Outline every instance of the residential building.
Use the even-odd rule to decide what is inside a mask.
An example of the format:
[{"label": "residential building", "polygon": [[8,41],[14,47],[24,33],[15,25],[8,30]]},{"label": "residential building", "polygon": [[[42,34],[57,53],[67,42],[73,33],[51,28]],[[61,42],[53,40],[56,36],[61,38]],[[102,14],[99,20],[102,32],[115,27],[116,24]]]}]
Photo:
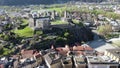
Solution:
[{"label": "residential building", "polygon": [[56,52],[49,52],[51,53],[46,53],[48,54],[44,55],[44,59],[46,63],[46,64],[48,67],[49,68],[62,68],[61,60],[61,56]]},{"label": "residential building", "polygon": [[119,23],[116,21],[110,21],[110,23],[112,26],[112,30],[115,31],[119,31],[120,29]]},{"label": "residential building", "polygon": [[86,68],[87,66],[87,65],[85,61],[85,57],[82,56],[84,55],[79,55],[81,56],[75,56],[74,59],[76,68]]},{"label": "residential building", "polygon": [[67,44],[65,47],[59,47],[55,49],[59,52],[57,53],[61,54],[63,56],[69,56],[69,53],[72,52],[76,55],[86,55],[91,54],[91,55],[95,53],[95,52],[91,47],[86,44],[82,45],[78,45],[71,47],[70,48]]},{"label": "residential building", "polygon": [[[21,55],[19,59],[20,62],[18,63],[22,64],[20,65],[19,66],[23,65],[21,66],[23,67],[27,67],[25,68],[29,67],[28,68],[30,67],[31,68],[35,67],[40,64],[42,63],[43,59],[43,58],[38,51],[34,50],[21,50]],[[17,61],[16,62],[17,64]]]},{"label": "residential building", "polygon": [[55,49],[58,51],[59,55],[60,54],[63,56],[67,56],[67,54],[70,50],[69,46],[67,45],[64,46],[66,47],[59,47]]},{"label": "residential building", "polygon": [[0,68],[4,68],[7,67],[8,61],[9,63],[8,58],[4,57],[3,57],[1,58],[0,59]]},{"label": "residential building", "polygon": [[74,61],[73,63],[71,57],[66,57],[61,60],[63,68],[72,68],[73,66]]},{"label": "residential building", "polygon": [[111,58],[107,56],[86,56],[87,58],[88,68],[118,68],[118,64],[119,65],[117,62],[113,61],[111,61]]},{"label": "residential building", "polygon": [[115,10],[116,15],[117,14],[120,14],[120,10]]},{"label": "residential building", "polygon": [[120,2],[119,0],[106,0],[109,2]]},{"label": "residential building", "polygon": [[119,62],[120,64],[120,48],[116,48],[118,49],[106,49],[105,54],[106,55],[108,56],[117,62]]},{"label": "residential building", "polygon": [[25,49],[21,50],[21,57],[24,58],[28,58],[35,57],[33,56],[39,53],[35,50],[23,50]]}]

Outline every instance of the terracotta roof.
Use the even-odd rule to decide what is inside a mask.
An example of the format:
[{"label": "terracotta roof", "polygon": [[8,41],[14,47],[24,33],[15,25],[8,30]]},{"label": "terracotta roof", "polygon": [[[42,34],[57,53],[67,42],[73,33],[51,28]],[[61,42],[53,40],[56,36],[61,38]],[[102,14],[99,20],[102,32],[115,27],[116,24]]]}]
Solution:
[{"label": "terracotta roof", "polygon": [[[58,52],[59,53],[65,56],[65,54],[66,56],[69,51],[74,51],[78,54],[83,54],[83,52],[81,51],[89,50],[87,51],[92,50],[94,49],[87,45],[81,45],[83,46],[78,46],[68,47],[70,46],[60,47],[56,48],[56,49]],[[79,45],[81,44],[77,44],[75,45]]]},{"label": "terracotta roof", "polygon": [[69,50],[72,51],[73,49],[73,47],[69,47]]},{"label": "terracotta roof", "polygon": [[63,51],[70,51],[70,49],[68,48],[63,48]]},{"label": "terracotta roof", "polygon": [[34,54],[39,52],[35,50],[34,50],[23,50],[22,49],[21,54]]},{"label": "terracotta roof", "polygon": [[4,68],[4,64],[0,64],[0,68]]},{"label": "terracotta roof", "polygon": [[28,58],[32,57],[39,52],[35,50],[21,50],[21,54],[23,58]]},{"label": "terracotta roof", "polygon": [[86,49],[84,50],[92,50],[94,49],[89,46],[88,46],[84,48]]},{"label": "terracotta roof", "polygon": [[84,47],[82,46],[73,46],[73,51],[84,51]]},{"label": "terracotta roof", "polygon": [[65,56],[65,54],[66,56],[69,50],[63,47],[58,47],[60,48],[56,48],[56,49],[58,52],[59,53]]},{"label": "terracotta roof", "polygon": [[66,52],[70,51],[70,47],[67,45],[64,46],[66,47],[59,47],[55,49],[58,51],[66,51]]},{"label": "terracotta roof", "polygon": [[91,48],[91,47],[87,45],[88,46],[83,46],[85,50],[93,50],[93,48]]},{"label": "terracotta roof", "polygon": [[12,55],[13,60],[14,59],[18,59],[19,57],[19,55]]},{"label": "terracotta roof", "polygon": [[78,51],[83,51],[88,50],[92,50],[94,49],[89,46],[90,45],[85,44],[81,45],[78,44],[77,46],[73,46],[73,50]]},{"label": "terracotta roof", "polygon": [[66,51],[61,51],[57,52],[60,53],[62,55],[66,56],[68,52]]}]

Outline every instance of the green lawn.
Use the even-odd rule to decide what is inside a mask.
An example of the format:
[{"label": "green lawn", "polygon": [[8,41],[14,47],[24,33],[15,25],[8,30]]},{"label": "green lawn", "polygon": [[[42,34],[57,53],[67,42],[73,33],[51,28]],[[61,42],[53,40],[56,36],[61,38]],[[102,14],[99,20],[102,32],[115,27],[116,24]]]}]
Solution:
[{"label": "green lawn", "polygon": [[13,31],[21,37],[32,37],[34,33],[34,32],[31,28],[27,26],[28,27],[26,27],[23,29],[17,30],[15,30]]},{"label": "green lawn", "polygon": [[51,8],[47,8],[47,10],[53,11],[54,10],[58,12],[60,12],[66,10],[66,9],[67,8],[63,7],[58,8],[60,7],[55,8],[57,7],[53,7]]},{"label": "green lawn", "polygon": [[120,40],[114,40],[116,41],[112,41],[112,44],[116,46],[120,47]]},{"label": "green lawn", "polygon": [[68,23],[60,20],[56,20],[56,21],[51,22],[52,25],[61,24],[68,24]]},{"label": "green lawn", "polygon": [[79,21],[75,19],[73,19],[73,21],[74,23],[79,24]]},{"label": "green lawn", "polygon": [[22,29],[14,30],[12,31],[17,34],[21,37],[32,37],[34,33],[34,31],[29,27],[28,26],[28,20],[24,19],[22,19],[22,24],[21,25]]},{"label": "green lawn", "polygon": [[27,25],[28,24],[28,20],[24,19],[22,19],[22,22],[24,22],[20,25]]},{"label": "green lawn", "polygon": [[8,55],[14,51],[6,48],[3,48],[2,52],[3,51],[2,55],[1,53],[0,56]]},{"label": "green lawn", "polygon": [[12,50],[6,49],[8,48],[3,48],[4,53],[3,54],[3,55],[7,55],[12,52],[10,51]]}]

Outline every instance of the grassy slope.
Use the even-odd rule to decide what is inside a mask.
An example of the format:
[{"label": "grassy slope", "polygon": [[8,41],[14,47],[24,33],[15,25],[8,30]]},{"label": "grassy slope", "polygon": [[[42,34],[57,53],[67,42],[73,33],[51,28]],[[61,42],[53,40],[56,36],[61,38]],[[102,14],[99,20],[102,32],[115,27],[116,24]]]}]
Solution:
[{"label": "grassy slope", "polygon": [[28,24],[28,20],[23,19],[22,21],[24,22],[20,25],[23,26],[27,25],[27,26],[23,28],[23,29],[14,30],[14,32],[20,36],[21,37],[32,37],[34,32],[29,26],[28,28],[28,25],[26,24]]},{"label": "grassy slope", "polygon": [[57,20],[50,23],[53,25],[60,24],[67,24],[67,22],[64,22],[60,20]]},{"label": "grassy slope", "polygon": [[116,46],[120,47],[120,40],[114,40],[116,41],[112,41],[112,44]]},{"label": "grassy slope", "polygon": [[27,26],[28,27],[26,27],[23,29],[13,31],[21,37],[32,37],[34,32],[31,28]]}]

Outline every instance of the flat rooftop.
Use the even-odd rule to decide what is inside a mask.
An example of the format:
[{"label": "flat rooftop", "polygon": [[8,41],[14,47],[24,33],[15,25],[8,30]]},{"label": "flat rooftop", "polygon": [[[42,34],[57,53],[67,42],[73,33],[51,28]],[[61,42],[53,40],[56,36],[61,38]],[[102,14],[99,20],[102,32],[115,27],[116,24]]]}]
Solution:
[{"label": "flat rooftop", "polygon": [[88,63],[95,64],[118,64],[118,63],[112,60],[111,59],[110,57],[106,56],[87,56],[87,59]]},{"label": "flat rooftop", "polygon": [[72,64],[72,62],[71,57],[66,57],[62,59],[62,63],[66,65],[67,64]]},{"label": "flat rooftop", "polygon": [[83,56],[75,56],[75,59],[76,63],[82,64],[86,64]]}]

